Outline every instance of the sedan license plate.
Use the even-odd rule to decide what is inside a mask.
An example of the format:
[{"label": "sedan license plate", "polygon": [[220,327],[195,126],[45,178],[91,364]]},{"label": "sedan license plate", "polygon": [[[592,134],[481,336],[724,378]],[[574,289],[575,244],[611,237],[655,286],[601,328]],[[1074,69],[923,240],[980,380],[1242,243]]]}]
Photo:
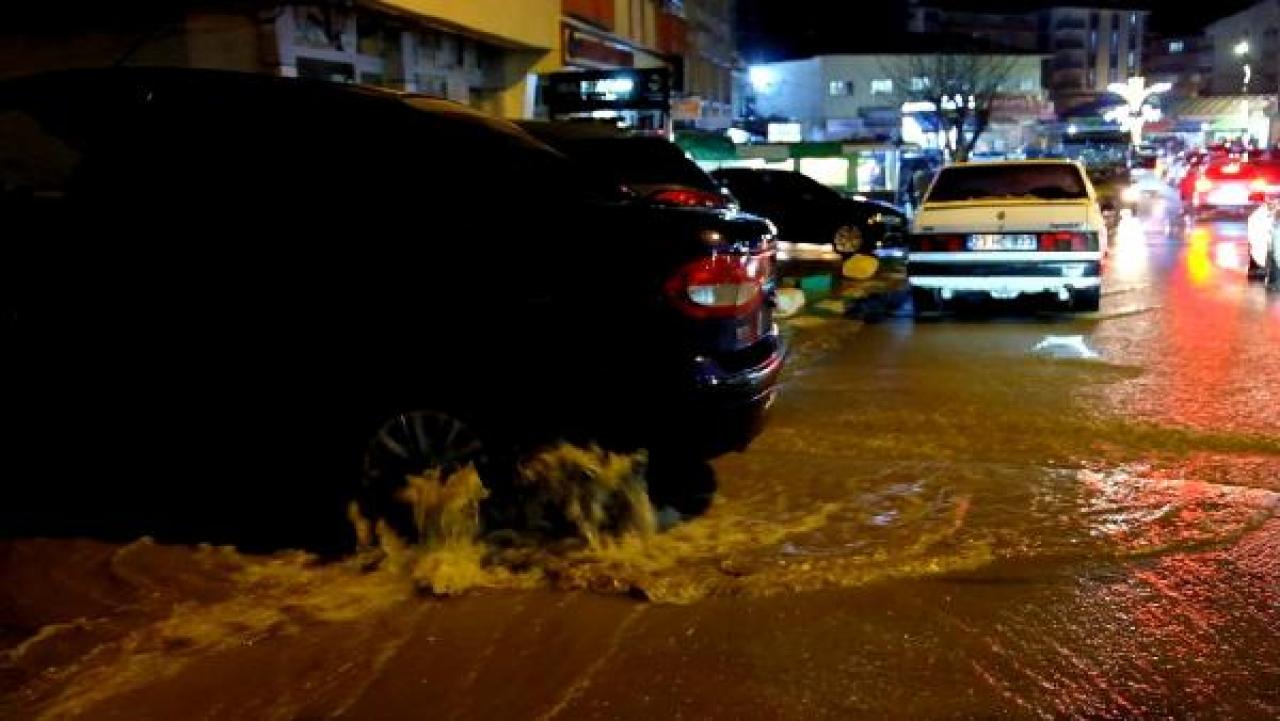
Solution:
[{"label": "sedan license plate", "polygon": [[1038,249],[1038,237],[1033,234],[977,234],[969,236],[968,247],[970,251],[1022,251]]}]

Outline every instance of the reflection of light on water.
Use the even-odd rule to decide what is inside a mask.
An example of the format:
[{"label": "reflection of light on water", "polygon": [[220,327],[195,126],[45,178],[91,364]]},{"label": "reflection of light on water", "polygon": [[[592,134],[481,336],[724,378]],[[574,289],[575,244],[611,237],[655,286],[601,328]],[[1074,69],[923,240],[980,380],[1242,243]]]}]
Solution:
[{"label": "reflection of light on water", "polygon": [[1148,263],[1144,226],[1140,219],[1127,214],[1118,223],[1112,256],[1115,274],[1119,278],[1131,279],[1145,274]]},{"label": "reflection of light on water", "polygon": [[1058,358],[1096,359],[1101,356],[1086,344],[1085,338],[1081,335],[1067,336],[1051,336],[1046,337],[1033,347],[1032,352],[1046,355],[1051,357]]},{"label": "reflection of light on water", "polygon": [[1198,227],[1191,232],[1187,251],[1187,263],[1188,277],[1194,285],[1202,285],[1206,283],[1212,278],[1214,270],[1213,263],[1209,256],[1210,234],[1206,228]]},{"label": "reflection of light on water", "polygon": [[1225,242],[1216,244],[1214,255],[1215,264],[1220,268],[1228,270],[1241,270],[1243,265],[1238,246],[1234,243]]}]

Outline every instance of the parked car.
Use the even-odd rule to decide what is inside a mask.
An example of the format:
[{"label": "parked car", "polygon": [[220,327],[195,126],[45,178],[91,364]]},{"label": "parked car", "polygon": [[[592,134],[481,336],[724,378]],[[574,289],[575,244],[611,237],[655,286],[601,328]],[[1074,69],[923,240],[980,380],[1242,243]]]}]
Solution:
[{"label": "parked car", "polygon": [[590,123],[526,121],[519,124],[528,133],[563,153],[594,172],[625,188],[645,204],[668,207],[690,208],[737,209],[737,203],[734,197],[720,186],[676,145],[665,138],[631,134],[613,127]]},{"label": "parked car", "polygon": [[784,354],[771,314],[773,241],[768,223],[743,214],[638,207],[514,126],[452,103],[332,84],[225,72],[169,69],[116,69],[62,72],[0,83],[0,210],[6,219],[3,339],[6,357],[1,527],[5,533],[110,533],[127,517],[129,531],[206,541],[272,545],[280,528],[320,530],[319,545],[344,532],[346,500],[357,495],[365,508],[408,526],[408,509],[396,499],[407,475],[477,463],[487,483],[500,485],[521,451],[563,439],[659,449],[701,458],[745,447],[774,397]]},{"label": "parked car", "polygon": [[1269,195],[1249,217],[1247,227],[1249,250],[1248,276],[1250,280],[1264,282],[1270,286],[1280,288],[1280,233],[1276,233],[1276,226],[1280,221],[1280,193]]},{"label": "parked car", "polygon": [[955,165],[944,168],[930,189],[912,225],[909,269],[913,300],[917,314],[937,311],[955,300],[1009,300],[1027,297],[1079,311],[1097,311],[1101,295],[1101,263],[1107,247],[1108,230],[1092,184],[1079,163],[1038,160]]},{"label": "parked car", "polygon": [[712,177],[727,188],[748,212],[768,218],[775,223],[781,240],[791,242],[830,245],[835,252],[848,256],[858,253],[874,254],[880,257],[905,257],[906,215],[888,203],[848,198],[804,174],[792,171],[745,169],[723,169],[712,172]]}]

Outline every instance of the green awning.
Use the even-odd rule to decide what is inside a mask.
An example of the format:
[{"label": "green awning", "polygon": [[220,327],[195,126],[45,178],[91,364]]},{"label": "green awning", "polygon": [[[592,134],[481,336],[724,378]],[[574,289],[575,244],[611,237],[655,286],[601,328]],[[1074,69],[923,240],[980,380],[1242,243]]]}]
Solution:
[{"label": "green awning", "polygon": [[696,161],[708,162],[734,160],[738,158],[737,147],[729,138],[721,134],[684,132],[677,132],[675,141],[679,147],[692,157]]}]

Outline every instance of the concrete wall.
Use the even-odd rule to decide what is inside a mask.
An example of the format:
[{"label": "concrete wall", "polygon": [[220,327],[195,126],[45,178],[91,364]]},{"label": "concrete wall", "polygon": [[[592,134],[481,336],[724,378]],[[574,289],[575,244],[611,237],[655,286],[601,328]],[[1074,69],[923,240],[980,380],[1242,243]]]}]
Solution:
[{"label": "concrete wall", "polygon": [[499,43],[546,51],[558,48],[561,0],[382,0],[382,5],[439,21],[447,27],[466,29]]},{"label": "concrete wall", "polygon": [[771,63],[753,68],[751,92],[755,99],[756,113],[761,116],[778,116],[803,122],[807,133],[811,129],[825,124],[824,113],[824,98],[825,88],[822,83],[823,74],[821,60],[814,58],[805,60]]}]

